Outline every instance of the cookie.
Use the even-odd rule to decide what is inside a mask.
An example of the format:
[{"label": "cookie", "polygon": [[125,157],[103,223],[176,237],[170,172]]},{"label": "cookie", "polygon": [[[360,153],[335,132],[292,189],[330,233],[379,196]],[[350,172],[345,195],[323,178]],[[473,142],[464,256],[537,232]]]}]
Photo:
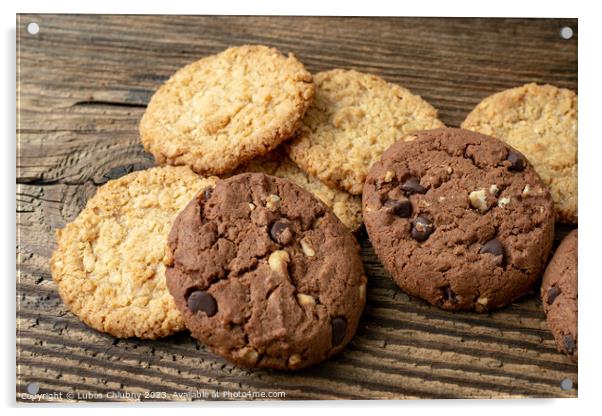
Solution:
[{"label": "cookie", "polygon": [[354,237],[329,209],[306,191],[289,181],[260,173],[244,173],[218,182],[213,192],[202,192],[187,205],[174,223],[168,242],[172,255],[167,262],[167,284],[191,334],[217,354],[240,366],[282,369],[299,369],[322,361],[343,349],[353,336],[365,303],[366,283],[358,245]]},{"label": "cookie", "polygon": [[533,165],[545,184],[550,188],[555,204],[558,220],[565,223],[577,224],[577,173],[578,169],[577,152],[577,94],[567,89],[563,89],[550,85],[528,84],[524,86],[503,91],[486,98],[476,106],[463,123],[461,127],[496,137],[506,142],[524,154]]},{"label": "cookie", "polygon": [[150,339],[168,336],[184,328],[183,321],[166,286],[164,260],[167,238],[173,221],[179,212],[199,190],[215,182],[213,178],[202,179],[186,167],[158,167],[147,170],[135,172],[108,182],[98,189],[75,220],[57,232],[58,246],[52,255],[51,264],[52,276],[57,285],[61,297],[70,310],[84,322],[95,329],[120,338],[135,337]]},{"label": "cookie", "polygon": [[391,146],[371,169],[364,187],[363,200],[364,221],[375,252],[394,281],[405,291],[443,309],[452,310],[473,309],[480,312],[505,306],[530,290],[542,272],[552,246],[554,233],[554,206],[549,192],[527,159],[516,150],[497,139],[462,129],[445,128],[418,132]]},{"label": "cookie", "polygon": [[429,104],[403,87],[388,82],[376,76],[351,70],[336,69],[319,73],[314,76],[316,87],[316,96],[305,117],[298,135],[290,144],[288,151],[292,160],[302,169],[330,186],[339,188],[355,195],[361,194],[364,181],[371,165],[379,159],[383,151],[406,134],[418,130],[443,127],[443,123],[437,119],[437,111]]},{"label": "cookie", "polygon": [[541,297],[548,324],[554,336],[558,350],[569,356],[573,362],[578,363],[578,352],[577,348],[578,340],[577,326],[578,318],[578,233],[575,229],[565,237],[554,254],[544,274],[541,289]]},{"label": "cookie", "polygon": [[329,207],[350,231],[355,232],[362,226],[361,203],[361,198],[340,190],[331,188],[326,185],[314,177],[305,173],[293,162],[290,159],[282,149],[279,148],[264,156],[253,159],[238,169],[237,172],[260,172],[290,180],[311,193]]},{"label": "cookie", "polygon": [[223,174],[231,171],[241,163],[256,156],[267,153],[294,133],[313,98],[314,88],[311,75],[291,53],[287,58],[275,49],[257,45],[230,48],[218,54],[203,58],[177,71],[152,97],[140,123],[140,136],[145,149],[154,155],[157,163],[175,165],[188,165],[198,174]]}]

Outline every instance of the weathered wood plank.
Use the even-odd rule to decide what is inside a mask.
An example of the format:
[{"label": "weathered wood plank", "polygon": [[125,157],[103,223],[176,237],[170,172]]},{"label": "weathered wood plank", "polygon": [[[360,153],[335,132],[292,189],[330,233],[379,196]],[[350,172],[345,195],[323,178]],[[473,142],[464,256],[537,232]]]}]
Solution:
[{"label": "weathered wood plank", "polygon": [[[539,301],[534,294],[502,310],[487,314],[443,312],[403,293],[390,281],[375,256],[364,232],[359,234],[366,271],[369,275],[368,304],[357,334],[348,348],[327,363],[296,373],[241,370],[212,355],[185,333],[157,341],[117,340],[88,328],[64,308],[51,278],[47,262],[55,246],[54,231],[75,217],[98,186],[131,170],[149,167],[154,163],[138,143],[137,124],[152,93],[177,67],[234,44],[265,43],[296,54],[313,72],[336,67],[351,67],[378,74],[418,92],[439,109],[443,122],[456,126],[480,99],[495,91],[533,80],[577,89],[577,39],[563,40],[557,35],[560,27],[569,24],[577,34],[577,20],[269,17],[23,15],[19,17],[18,37],[19,93],[17,180],[18,271],[17,292],[17,393],[25,392],[28,382],[40,382],[41,392],[86,393],[166,391],[170,400],[183,400],[173,392],[227,390],[284,391],[288,399],[315,399],[576,396],[576,388],[564,392],[559,381],[567,377],[577,382],[577,367],[556,351]],[[27,21],[38,21],[42,30],[34,37],[23,30]],[[565,226],[556,232],[560,237],[568,231]]]}]

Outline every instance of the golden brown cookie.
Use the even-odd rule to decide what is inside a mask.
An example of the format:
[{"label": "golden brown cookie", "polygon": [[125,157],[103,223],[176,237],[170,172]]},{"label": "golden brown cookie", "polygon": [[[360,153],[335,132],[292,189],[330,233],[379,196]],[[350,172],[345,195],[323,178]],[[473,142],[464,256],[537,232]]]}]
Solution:
[{"label": "golden brown cookie", "polygon": [[443,127],[443,123],[437,119],[437,111],[421,98],[402,87],[388,82],[376,76],[351,70],[337,69],[319,73],[314,76],[316,87],[316,97],[303,120],[303,124],[298,135],[290,144],[288,149],[291,159],[305,171],[331,186],[359,195],[370,167],[387,148],[406,134],[418,130]]},{"label": "golden brown cookie", "polygon": [[357,231],[362,225],[361,202],[361,198],[340,190],[331,188],[326,185],[314,177],[304,172],[293,162],[290,159],[282,149],[279,148],[263,156],[253,159],[238,169],[237,172],[260,172],[290,180],[311,193],[319,199],[334,212],[337,217],[353,232]]},{"label": "golden brown cookie", "polygon": [[71,311],[87,324],[98,330],[121,338],[134,337],[153,339],[166,336],[183,329],[183,321],[166,286],[164,261],[167,238],[174,219],[195,194],[207,186],[213,186],[215,178],[201,178],[188,168],[165,166],[132,173],[118,179],[109,181],[98,190],[75,220],[57,232],[58,246],[51,259],[52,276],[58,287],[60,296]]},{"label": "golden brown cookie", "polygon": [[558,220],[565,223],[577,223],[577,173],[578,169],[577,152],[577,95],[572,91],[549,85],[539,85],[533,83],[494,94],[486,98],[474,108],[462,124],[463,128],[476,131],[502,139],[523,153],[533,165],[545,184],[549,186],[554,200]]},{"label": "golden brown cookie", "polygon": [[158,163],[176,165],[189,165],[196,173],[209,174],[223,174],[231,171],[241,163],[256,156],[265,154],[293,134],[298,127],[314,95],[312,76],[291,53],[287,58],[275,49],[257,45],[230,48],[216,55],[209,56],[190,64],[179,70],[154,94],[140,123],[140,136],[145,149],[154,155]]}]

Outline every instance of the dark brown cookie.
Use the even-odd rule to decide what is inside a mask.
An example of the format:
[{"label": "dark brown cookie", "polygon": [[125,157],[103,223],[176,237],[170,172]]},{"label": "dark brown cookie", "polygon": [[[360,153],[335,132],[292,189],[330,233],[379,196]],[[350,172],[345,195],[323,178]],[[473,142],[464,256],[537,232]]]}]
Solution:
[{"label": "dark brown cookie", "polygon": [[576,229],[563,239],[560,245],[554,254],[544,274],[541,290],[542,301],[548,324],[554,336],[558,350],[568,355],[575,364],[578,360],[578,352],[577,348],[578,336],[577,330],[578,314],[578,233]]},{"label": "dark brown cookie", "polygon": [[445,128],[418,132],[391,146],[371,169],[363,191],[363,212],[368,233],[377,255],[396,283],[409,294],[420,297],[437,306],[449,310],[472,309],[479,311],[502,307],[529,291],[543,270],[552,245],[554,230],[554,210],[551,196],[530,164],[523,155],[497,139],[461,129]]},{"label": "dark brown cookie", "polygon": [[308,192],[287,180],[259,173],[245,173],[218,182],[215,189],[202,192],[182,211],[175,221],[168,242],[172,257],[167,263],[167,285],[183,315],[185,324],[194,336],[216,353],[238,365],[282,369],[298,369],[321,362],[341,350],[353,337],[365,303],[366,282],[357,242],[353,236],[331,211]]}]

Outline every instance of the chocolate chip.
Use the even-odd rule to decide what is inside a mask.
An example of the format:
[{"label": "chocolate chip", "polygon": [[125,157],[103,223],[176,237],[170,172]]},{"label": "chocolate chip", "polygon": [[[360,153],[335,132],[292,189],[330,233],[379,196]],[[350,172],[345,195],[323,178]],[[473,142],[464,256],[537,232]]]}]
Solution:
[{"label": "chocolate chip", "polygon": [[575,342],[572,336],[573,335],[568,334],[563,336],[563,341],[566,353],[571,354],[575,351],[576,347]]},{"label": "chocolate chip", "polygon": [[291,242],[293,235],[288,222],[281,220],[277,220],[271,225],[269,233],[272,240],[280,244],[285,245]]},{"label": "chocolate chip", "polygon": [[402,218],[406,218],[410,217],[412,210],[412,206],[409,200],[405,199],[400,201],[391,199],[388,199],[383,205],[387,211]]},{"label": "chocolate chip", "polygon": [[504,250],[503,246],[500,241],[494,238],[494,239],[490,240],[484,244],[481,248],[479,252],[481,254],[489,253],[495,256],[503,256],[504,254]]},{"label": "chocolate chip", "polygon": [[188,308],[191,312],[195,313],[199,311],[205,312],[209,317],[213,316],[217,311],[217,304],[215,300],[212,295],[205,291],[198,290],[191,293],[188,298],[187,302]]},{"label": "chocolate chip", "polygon": [[420,182],[419,178],[414,177],[410,177],[401,185],[401,189],[411,194],[415,193],[422,194],[426,193],[427,189],[420,184]]},{"label": "chocolate chip", "polygon": [[342,343],[342,342],[345,337],[347,329],[347,324],[345,318],[338,317],[333,319],[331,324],[332,326],[332,346],[336,346]]},{"label": "chocolate chip", "polygon": [[419,242],[425,241],[431,235],[434,230],[434,226],[427,218],[419,216],[413,222],[411,232],[412,237]]},{"label": "chocolate chip", "polygon": [[213,189],[210,185],[203,190],[203,197],[205,201],[209,199],[211,197],[213,190]]},{"label": "chocolate chip", "polygon": [[522,171],[525,167],[526,163],[524,157],[520,154],[514,151],[510,151],[508,154],[507,160],[511,162],[511,167],[510,165],[509,170],[516,171]]},{"label": "chocolate chip", "polygon": [[553,286],[548,289],[547,296],[547,304],[549,305],[553,304],[553,303],[557,297],[561,293],[561,289],[557,286]]},{"label": "chocolate chip", "polygon": [[455,293],[449,286],[446,286],[444,289],[444,299],[449,302],[456,303],[458,302],[457,297]]}]

